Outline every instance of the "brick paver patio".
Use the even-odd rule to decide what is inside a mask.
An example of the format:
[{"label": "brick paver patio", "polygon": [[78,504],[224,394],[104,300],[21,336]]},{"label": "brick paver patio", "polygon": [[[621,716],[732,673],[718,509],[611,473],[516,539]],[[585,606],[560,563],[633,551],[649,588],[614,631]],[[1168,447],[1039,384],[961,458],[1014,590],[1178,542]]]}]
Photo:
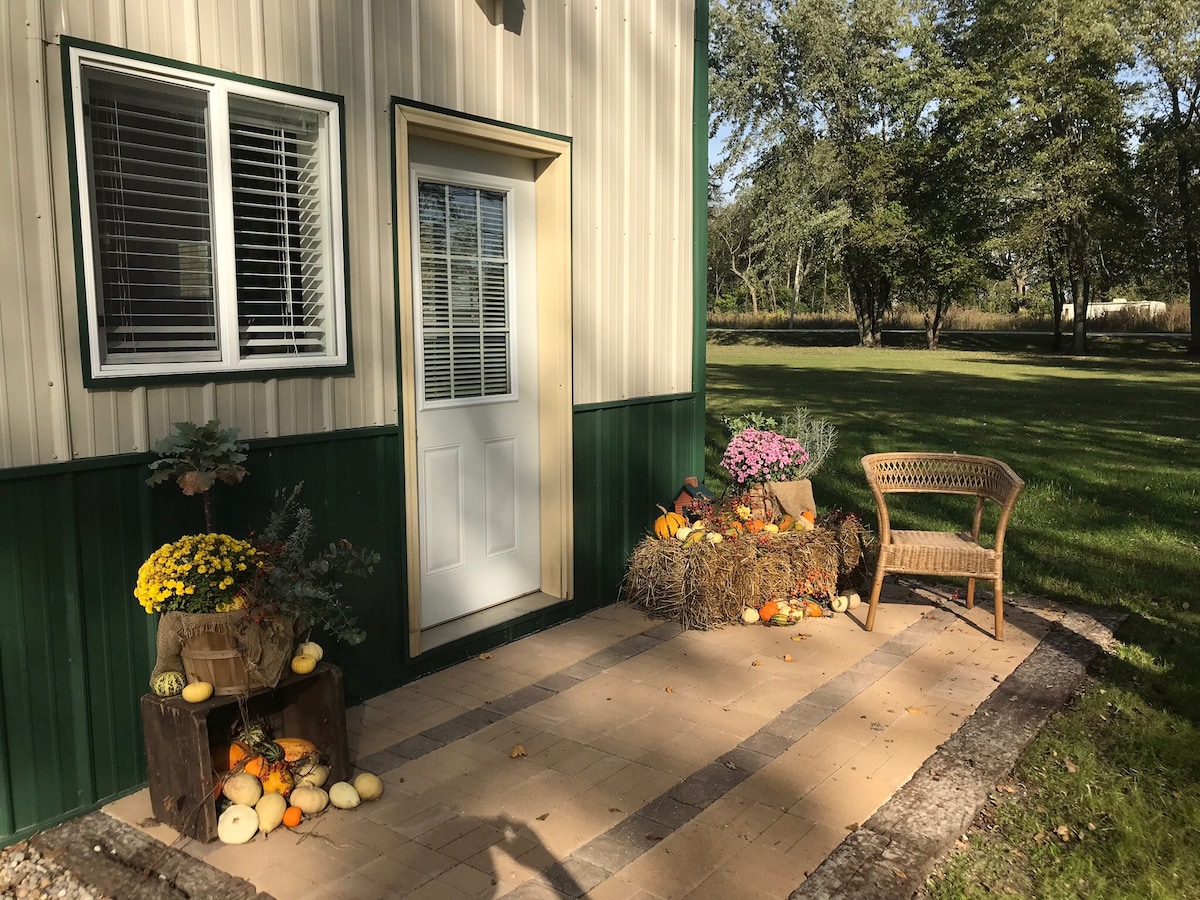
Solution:
[{"label": "brick paver patio", "polygon": [[382,776],[385,796],[351,811],[332,810],[290,831],[282,829],[244,845],[199,844],[152,820],[147,790],[113,803],[104,811],[282,900],[305,898],[587,898],[621,900],[787,897],[837,845],[892,795],[1026,657],[1061,614],[1012,603],[1005,642],[992,640],[990,606],[967,610],[944,591],[889,584],[874,633],[860,630],[865,609],[788,628],[733,627],[711,632],[685,632],[622,606],[610,607],[472,659],[352,708],[347,714],[353,766]]}]

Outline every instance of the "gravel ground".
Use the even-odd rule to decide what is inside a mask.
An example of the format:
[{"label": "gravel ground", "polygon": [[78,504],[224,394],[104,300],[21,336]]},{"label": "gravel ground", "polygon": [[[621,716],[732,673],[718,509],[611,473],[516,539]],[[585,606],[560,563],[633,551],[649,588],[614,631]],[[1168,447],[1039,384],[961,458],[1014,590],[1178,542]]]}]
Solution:
[{"label": "gravel ground", "polygon": [[18,844],[0,851],[0,900],[12,900],[16,898],[61,898],[65,900],[111,900],[106,896],[81,883],[65,869],[27,844]]}]

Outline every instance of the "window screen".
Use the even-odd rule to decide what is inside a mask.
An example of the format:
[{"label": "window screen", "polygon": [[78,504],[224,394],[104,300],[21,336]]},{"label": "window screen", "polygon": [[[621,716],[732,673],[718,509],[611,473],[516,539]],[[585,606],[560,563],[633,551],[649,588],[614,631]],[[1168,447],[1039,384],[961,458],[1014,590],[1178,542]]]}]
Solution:
[{"label": "window screen", "polygon": [[418,183],[418,210],[420,285],[420,316],[423,368],[422,390],[424,401],[444,401],[506,396],[512,393],[509,319],[507,197],[504,192],[420,179]]}]

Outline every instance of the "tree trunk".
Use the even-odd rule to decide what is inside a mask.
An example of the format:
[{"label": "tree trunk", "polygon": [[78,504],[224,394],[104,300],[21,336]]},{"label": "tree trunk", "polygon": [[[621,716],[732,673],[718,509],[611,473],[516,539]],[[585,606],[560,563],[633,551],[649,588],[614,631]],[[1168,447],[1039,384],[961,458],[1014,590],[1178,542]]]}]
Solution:
[{"label": "tree trunk", "polygon": [[1063,306],[1061,286],[1058,275],[1059,270],[1051,242],[1047,242],[1046,250],[1047,256],[1047,267],[1049,275],[1049,284],[1052,297],[1053,323],[1052,352],[1061,352],[1063,340],[1061,319]]},{"label": "tree trunk", "polygon": [[[1189,291],[1190,326],[1191,336],[1187,352],[1191,355],[1200,355],[1200,259],[1194,227],[1194,216],[1190,194],[1190,186],[1192,166],[1191,153],[1182,133],[1182,125],[1177,127],[1177,187],[1184,237],[1184,245]],[[1177,91],[1172,90],[1173,116],[1176,122],[1182,123]]]},{"label": "tree trunk", "polygon": [[932,308],[927,307],[923,314],[927,344],[927,349],[933,351],[938,349],[940,334],[940,330],[944,309],[944,301],[942,293],[935,293]]},{"label": "tree trunk", "polygon": [[1068,224],[1067,245],[1067,266],[1071,289],[1074,316],[1072,326],[1072,352],[1076,355],[1085,355],[1087,351],[1086,330],[1088,295],[1088,280],[1086,272],[1088,249],[1088,233],[1086,227],[1082,222],[1075,220]]}]

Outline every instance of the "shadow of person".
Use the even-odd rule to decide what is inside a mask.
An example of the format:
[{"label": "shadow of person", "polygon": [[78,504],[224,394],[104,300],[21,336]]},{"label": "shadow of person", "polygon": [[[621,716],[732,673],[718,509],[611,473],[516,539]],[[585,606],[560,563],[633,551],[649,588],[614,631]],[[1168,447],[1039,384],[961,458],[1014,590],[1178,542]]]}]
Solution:
[{"label": "shadow of person", "polygon": [[[525,823],[506,815],[479,819],[482,824],[489,825],[503,836],[490,847],[493,880],[498,888],[493,897],[505,896],[514,900],[558,900],[562,898],[587,898],[587,892],[576,880],[565,865],[553,855],[533,830]],[[501,870],[502,862],[499,854],[504,854],[523,868],[532,870],[537,874],[514,890],[506,894]]]}]

